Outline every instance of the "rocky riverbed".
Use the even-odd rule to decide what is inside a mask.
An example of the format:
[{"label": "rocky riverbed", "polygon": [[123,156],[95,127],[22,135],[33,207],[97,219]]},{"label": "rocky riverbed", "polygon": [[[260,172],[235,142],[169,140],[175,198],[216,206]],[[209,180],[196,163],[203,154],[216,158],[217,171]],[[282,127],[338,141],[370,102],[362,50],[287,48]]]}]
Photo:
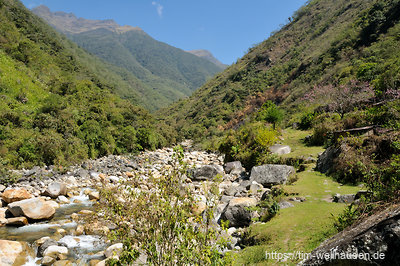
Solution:
[{"label": "rocky riverbed", "polygon": [[[93,212],[93,205],[100,200],[100,193],[94,189],[101,186],[113,188],[132,178],[143,180],[142,190],[148,192],[151,185],[146,183],[147,177],[161,175],[164,168],[170,165],[174,151],[168,147],[155,151],[147,151],[135,156],[110,156],[95,160],[90,160],[67,169],[59,169],[52,167],[36,167],[32,169],[15,171],[21,177],[18,182],[8,187],[0,187],[2,206],[0,215],[0,265],[105,265],[106,259],[117,254],[122,248],[122,244],[111,245],[103,236],[115,228],[113,224],[90,222],[84,218],[93,215],[102,215]],[[228,220],[230,228],[227,233],[229,238],[228,249],[239,250],[240,246],[242,228],[248,226],[256,218],[263,214],[248,207],[254,207],[270,193],[272,186],[285,183],[295,172],[293,167],[280,165],[268,165],[256,167],[247,173],[238,161],[224,164],[224,158],[216,154],[192,150],[189,141],[182,145],[185,147],[184,160],[189,166],[186,185],[190,187],[199,200],[196,211],[201,213],[207,207],[201,186],[203,182],[211,182],[216,175],[220,175],[223,181],[219,183],[220,199],[215,217],[215,224],[219,224],[221,220]],[[280,202],[281,207],[291,207],[289,202]],[[145,256],[141,256],[139,264],[146,261]]]}]

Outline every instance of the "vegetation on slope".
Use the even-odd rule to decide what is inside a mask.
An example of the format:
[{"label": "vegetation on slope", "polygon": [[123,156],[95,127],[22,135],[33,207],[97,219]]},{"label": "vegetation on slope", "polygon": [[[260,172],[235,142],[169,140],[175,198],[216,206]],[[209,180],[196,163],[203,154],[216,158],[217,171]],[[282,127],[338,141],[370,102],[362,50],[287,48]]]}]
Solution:
[{"label": "vegetation on slope", "polygon": [[[68,16],[68,19],[72,19],[74,23],[61,24],[59,20],[63,20],[62,12],[58,13],[51,13],[44,7],[37,7],[34,11],[57,29],[64,33],[81,47],[94,54],[113,65],[123,69],[128,73],[136,77],[141,82],[136,82],[137,89],[133,88],[143,100],[144,106],[150,110],[154,110],[167,105],[181,98],[187,97],[196,89],[202,85],[216,73],[222,70],[222,67],[210,62],[209,60],[195,56],[182,50],[155,40],[143,31],[137,28],[132,28],[123,32],[117,28],[90,28],[90,20],[79,20],[75,17]],[[69,28],[80,24],[85,31],[80,32],[76,32]],[[113,71],[120,75],[125,76],[126,74],[119,71]]]},{"label": "vegetation on slope", "polygon": [[398,70],[400,66],[398,42],[400,5],[398,0],[385,1],[379,0],[361,1],[363,0],[341,1],[313,0],[296,12],[289,23],[265,41],[249,50],[247,54],[235,64],[211,80],[188,99],[180,101],[168,110],[171,116],[169,123],[175,126],[184,137],[199,139],[221,136],[226,130],[239,126],[267,100],[271,100],[287,111],[286,119],[294,123],[304,111],[313,111],[320,103],[312,103],[304,102],[304,95],[316,86],[331,85],[335,88],[356,81],[369,82],[379,99],[387,90],[397,90],[399,82]]},{"label": "vegetation on slope", "polygon": [[58,34],[29,11],[19,1],[9,0],[0,0],[0,77],[0,156],[1,164],[17,167],[29,167],[40,164],[67,164],[76,163],[86,159],[114,153],[132,152],[145,148],[154,148],[162,143],[164,139],[156,131],[154,120],[146,111],[122,100],[111,92],[114,88],[103,82],[84,65],[76,60],[76,56],[89,56]]}]

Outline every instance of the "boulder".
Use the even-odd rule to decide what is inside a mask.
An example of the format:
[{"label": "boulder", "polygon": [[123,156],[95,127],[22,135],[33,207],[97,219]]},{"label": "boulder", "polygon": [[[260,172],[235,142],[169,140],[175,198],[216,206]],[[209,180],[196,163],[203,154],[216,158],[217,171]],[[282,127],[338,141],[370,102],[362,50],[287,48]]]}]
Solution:
[{"label": "boulder", "polygon": [[257,205],[257,200],[253,198],[248,198],[244,197],[242,198],[235,198],[229,201],[228,205],[226,206],[221,215],[219,221],[229,221],[229,227],[246,227],[250,225],[252,216],[252,211],[248,207],[253,207]]},{"label": "boulder", "polygon": [[287,145],[283,145],[278,144],[270,146],[269,150],[273,153],[279,155],[289,154],[291,152],[291,148]]},{"label": "boulder", "polygon": [[202,167],[194,169],[189,169],[188,172],[188,176],[192,179],[198,181],[206,180],[210,180],[219,174],[223,175],[223,170],[222,166],[216,165],[207,165]]},{"label": "boulder", "polygon": [[29,257],[33,254],[33,250],[29,247],[27,243],[23,242],[12,241],[4,240],[0,240],[0,265],[5,265],[3,266],[10,265],[25,265]]},{"label": "boulder", "polygon": [[24,188],[17,188],[13,189],[8,189],[2,193],[2,198],[6,203],[10,203],[27,199],[34,197]]},{"label": "boulder", "polygon": [[226,173],[229,174],[239,174],[246,170],[242,167],[242,165],[240,161],[235,161],[233,162],[229,162],[225,164],[224,168]]},{"label": "boulder", "polygon": [[28,199],[12,203],[7,206],[9,210],[15,217],[24,216],[28,218],[28,219],[37,220],[51,219],[55,213],[55,209],[47,202],[40,198],[31,198],[33,199]]},{"label": "boulder", "polygon": [[[400,260],[400,255],[399,251],[400,245],[400,204],[394,204],[389,206],[385,209],[369,216],[342,231],[331,238],[326,240],[308,256],[308,258],[300,263],[300,265],[392,265],[398,265]],[[362,255],[363,259],[355,260],[354,253],[358,256]],[[351,258],[353,255],[353,259],[343,260],[343,257]],[[324,256],[325,253],[329,256]]]},{"label": "boulder", "polygon": [[54,199],[61,195],[67,195],[67,188],[66,184],[58,182],[54,182],[50,184],[44,192],[43,195],[48,196]]},{"label": "boulder", "polygon": [[288,180],[290,176],[295,174],[295,170],[294,167],[285,165],[272,165],[268,164],[270,165],[265,165],[253,167],[251,171],[250,180],[251,182],[255,181],[265,187],[270,187],[274,185],[285,184],[287,180]]}]

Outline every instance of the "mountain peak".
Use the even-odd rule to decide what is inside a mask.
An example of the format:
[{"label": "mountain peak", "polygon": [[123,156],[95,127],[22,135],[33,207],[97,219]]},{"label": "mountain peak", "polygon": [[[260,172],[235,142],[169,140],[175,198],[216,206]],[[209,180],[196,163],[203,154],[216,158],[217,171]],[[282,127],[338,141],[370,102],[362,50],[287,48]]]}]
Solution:
[{"label": "mountain peak", "polygon": [[118,23],[111,19],[101,20],[91,20],[83,18],[78,18],[75,14],[71,13],[61,12],[63,11],[52,12],[46,5],[41,5],[32,9],[32,12],[46,20],[48,23],[59,30],[64,33],[75,34],[98,29],[106,29],[115,32],[121,33],[129,31],[142,31],[142,29],[138,27],[126,26],[122,26],[118,24]]},{"label": "mountain peak", "polygon": [[228,66],[225,64],[224,64],[214,57],[212,53],[210,51],[203,49],[197,49],[199,50],[195,50],[185,51],[187,52],[197,56],[203,58],[207,60],[224,69]]}]

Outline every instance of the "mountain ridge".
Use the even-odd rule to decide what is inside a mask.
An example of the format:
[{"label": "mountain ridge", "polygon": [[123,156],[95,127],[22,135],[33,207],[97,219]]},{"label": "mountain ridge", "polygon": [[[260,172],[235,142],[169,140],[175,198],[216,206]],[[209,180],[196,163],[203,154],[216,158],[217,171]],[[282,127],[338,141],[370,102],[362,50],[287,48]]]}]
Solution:
[{"label": "mountain ridge", "polygon": [[127,26],[129,25],[122,26],[118,24],[118,23],[111,19],[103,20],[92,20],[79,17],[72,13],[68,13],[61,11],[52,12],[48,7],[44,5],[40,5],[40,6],[33,8],[32,12],[41,17],[46,19],[49,24],[65,34],[76,34],[101,28],[104,28],[117,33],[123,33],[131,30],[144,31],[138,27]]},{"label": "mountain ridge", "polygon": [[[39,16],[59,31],[65,33],[67,37],[86,50],[113,65],[126,70],[141,81],[139,95],[144,99],[145,105],[152,111],[168,105],[177,100],[188,96],[209,79],[223,69],[204,58],[199,57],[167,44],[156,40],[139,28],[129,28],[125,31],[121,31],[115,22],[111,20],[103,21],[94,21],[83,19],[79,19],[74,15],[61,12],[52,12],[47,8],[42,6],[32,10]],[[70,23],[63,23],[66,19]]]},{"label": "mountain ridge", "polygon": [[197,50],[190,50],[185,52],[187,52],[206,59],[220,67],[224,69],[228,67],[228,65],[224,64],[221,62],[216,58],[214,56],[210,51],[203,49],[199,49]]}]

